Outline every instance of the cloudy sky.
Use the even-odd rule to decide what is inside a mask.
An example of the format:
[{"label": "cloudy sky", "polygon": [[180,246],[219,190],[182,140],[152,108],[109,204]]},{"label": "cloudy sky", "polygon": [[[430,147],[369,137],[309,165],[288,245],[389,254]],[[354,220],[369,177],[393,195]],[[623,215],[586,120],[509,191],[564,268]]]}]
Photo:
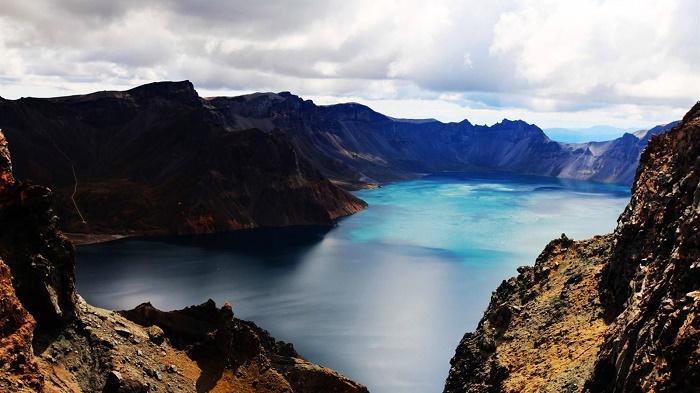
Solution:
[{"label": "cloudy sky", "polygon": [[7,98],[66,95],[109,89],[124,89],[150,81],[190,79],[201,95],[230,95],[258,91],[289,91],[320,103],[359,101],[393,117],[432,118],[448,121],[469,119],[477,123],[492,123],[504,117],[524,119],[544,127],[583,127],[598,124],[639,128],[680,118],[700,96],[700,2],[696,0],[618,0],[447,1],[404,0],[215,1],[201,2],[179,0],[147,1],[34,0],[0,2],[0,96]]}]

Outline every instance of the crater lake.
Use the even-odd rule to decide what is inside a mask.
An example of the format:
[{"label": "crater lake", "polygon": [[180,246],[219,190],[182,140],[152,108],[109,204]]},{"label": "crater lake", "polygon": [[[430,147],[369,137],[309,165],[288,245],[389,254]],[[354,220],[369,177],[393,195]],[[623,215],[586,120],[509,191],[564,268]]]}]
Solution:
[{"label": "crater lake", "polygon": [[248,230],[230,233],[198,236],[129,239],[77,247],[77,289],[90,304],[111,309],[130,309],[146,299],[162,310],[176,309],[213,299],[220,305],[229,300],[237,317],[254,321],[279,339],[293,342],[298,352],[308,360],[336,369],[377,393],[413,392],[441,392],[454,351],[464,332],[474,330],[495,288],[503,280],[515,275],[517,266],[534,264],[535,259],[549,241],[563,234],[578,240],[614,230],[617,218],[629,200],[629,188],[624,186],[499,173],[443,173],[354,193],[369,203],[368,209],[341,220],[332,228],[300,227]]}]

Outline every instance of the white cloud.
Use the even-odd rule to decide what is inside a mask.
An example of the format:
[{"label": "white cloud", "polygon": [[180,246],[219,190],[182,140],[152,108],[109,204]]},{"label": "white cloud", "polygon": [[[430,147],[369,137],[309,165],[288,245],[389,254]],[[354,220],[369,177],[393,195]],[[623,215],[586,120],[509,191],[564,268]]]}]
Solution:
[{"label": "white cloud", "polygon": [[39,1],[0,3],[0,94],[5,97],[59,95],[111,88],[126,88],[146,81],[191,79],[202,92],[289,90],[303,96],[329,97],[336,101],[356,100],[374,104],[391,113],[406,117],[469,118],[477,122],[505,117],[520,117],[552,126],[577,125],[605,123],[624,126],[645,126],[678,118],[700,95],[700,26],[697,22],[700,6],[696,0],[645,1],[619,0],[556,1],[552,0],[438,1],[399,0],[317,1],[216,1],[98,2],[83,0]]},{"label": "white cloud", "polygon": [[[517,10],[504,13],[495,26],[495,37],[490,49],[491,54],[515,59],[517,74],[528,82],[529,93],[539,98],[585,102],[594,100],[605,103],[658,103],[685,105],[700,97],[700,46],[697,41],[700,31],[697,19],[700,14],[700,3],[694,0],[667,2],[631,0],[563,2],[562,1],[523,1]],[[694,26],[695,30],[682,35],[677,34],[679,26]]]}]

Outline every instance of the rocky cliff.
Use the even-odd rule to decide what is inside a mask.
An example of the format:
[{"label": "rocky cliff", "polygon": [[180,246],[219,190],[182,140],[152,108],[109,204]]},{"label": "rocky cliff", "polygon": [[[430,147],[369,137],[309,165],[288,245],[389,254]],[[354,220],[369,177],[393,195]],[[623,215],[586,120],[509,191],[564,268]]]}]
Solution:
[{"label": "rocky cliff", "polygon": [[337,218],[361,210],[366,204],[330,182],[281,134],[265,132],[252,128],[232,128],[215,108],[199,97],[189,81],[156,83],[121,92],[101,92],[87,95],[46,99],[25,98],[13,101],[0,99],[0,125],[10,143],[17,178],[47,185],[55,192],[55,207],[62,220],[61,227],[69,232],[101,234],[171,234],[211,232],[262,226],[298,225],[310,224],[329,225]]},{"label": "rocky cliff", "polygon": [[503,282],[493,295],[489,306],[476,331],[465,335],[457,348],[444,392],[696,392],[700,381],[700,102],[675,127],[664,134],[653,137],[642,155],[635,179],[631,201],[619,219],[615,233],[583,241],[574,241],[563,236],[548,245],[532,267],[519,268],[519,275]]},{"label": "rocky cliff", "polygon": [[57,229],[57,219],[51,208],[50,189],[15,180],[6,140],[0,132],[0,392],[71,392],[137,393],[154,391],[167,392],[335,392],[344,393],[367,392],[366,388],[333,371],[306,361],[289,344],[277,341],[253,323],[235,318],[230,304],[217,309],[213,301],[178,311],[162,312],[145,303],[134,310],[120,313],[96,308],[85,303],[75,291],[73,246]]}]

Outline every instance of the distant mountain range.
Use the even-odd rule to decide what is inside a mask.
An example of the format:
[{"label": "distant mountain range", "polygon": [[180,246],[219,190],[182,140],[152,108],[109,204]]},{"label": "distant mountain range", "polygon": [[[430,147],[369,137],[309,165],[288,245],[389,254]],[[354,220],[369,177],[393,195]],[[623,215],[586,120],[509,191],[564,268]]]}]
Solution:
[{"label": "distant mountain range", "polygon": [[[647,141],[642,134],[625,134],[621,137],[607,142],[578,144],[559,143],[552,140],[538,127],[520,120],[504,120],[491,126],[472,125],[467,119],[457,123],[445,123],[432,119],[413,120],[392,118],[379,113],[366,106],[354,103],[320,106],[287,92],[279,93],[258,93],[236,97],[219,97],[207,99],[225,118],[230,128],[237,129],[255,127],[269,132],[278,131],[286,135],[294,145],[328,177],[343,184],[359,186],[369,182],[379,183],[414,176],[420,173],[485,169],[595,181],[631,184],[639,156]],[[662,132],[676,123],[653,128],[652,133]]]},{"label": "distant mountain range", "polygon": [[359,188],[434,172],[486,169],[567,178],[631,184],[640,154],[650,135],[669,129],[672,124],[655,128],[646,133],[626,134],[612,141],[569,144],[552,141],[540,128],[521,120],[504,120],[491,126],[474,125],[467,121],[446,124],[433,119],[417,120],[391,118],[357,103],[320,106],[289,93],[258,93],[236,97],[200,98],[189,81],[153,83],[128,90],[55,98],[0,99],[0,127],[6,135],[14,161],[16,177],[48,185],[55,191],[58,211],[66,230],[74,232],[139,234],[211,232],[251,227],[299,224],[330,224],[335,218],[358,211],[367,205],[341,188]]}]

